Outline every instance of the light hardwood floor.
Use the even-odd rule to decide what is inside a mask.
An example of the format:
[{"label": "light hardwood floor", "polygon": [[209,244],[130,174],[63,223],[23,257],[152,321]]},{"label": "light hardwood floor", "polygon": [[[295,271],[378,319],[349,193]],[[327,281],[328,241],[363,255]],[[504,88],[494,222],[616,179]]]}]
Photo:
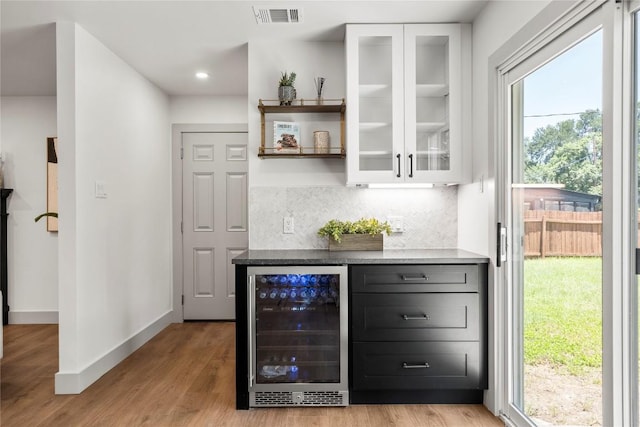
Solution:
[{"label": "light hardwood floor", "polygon": [[262,427],[281,426],[374,427],[381,426],[503,426],[481,405],[355,405],[344,408],[287,408],[235,410],[235,353],[234,344],[235,324],[227,322],[197,322],[171,325],[79,395],[54,395],[54,376],[58,368],[58,325],[9,325],[4,327],[4,356],[0,368],[1,390],[0,425],[4,427],[17,426],[170,426],[258,426]]}]

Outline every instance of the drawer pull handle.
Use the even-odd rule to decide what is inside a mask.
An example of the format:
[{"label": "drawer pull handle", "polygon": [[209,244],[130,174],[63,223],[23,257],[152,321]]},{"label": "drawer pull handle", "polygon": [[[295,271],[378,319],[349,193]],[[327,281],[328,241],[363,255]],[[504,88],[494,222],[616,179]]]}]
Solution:
[{"label": "drawer pull handle", "polygon": [[423,314],[419,316],[410,316],[405,314],[401,316],[405,320],[430,320],[430,316],[426,314]]},{"label": "drawer pull handle", "polygon": [[415,275],[406,275],[402,274],[401,277],[403,281],[428,281],[429,277],[423,274]]},{"label": "drawer pull handle", "polygon": [[405,369],[421,369],[430,368],[430,365],[426,362],[425,362],[422,364],[409,364],[405,362],[403,362],[402,368]]}]

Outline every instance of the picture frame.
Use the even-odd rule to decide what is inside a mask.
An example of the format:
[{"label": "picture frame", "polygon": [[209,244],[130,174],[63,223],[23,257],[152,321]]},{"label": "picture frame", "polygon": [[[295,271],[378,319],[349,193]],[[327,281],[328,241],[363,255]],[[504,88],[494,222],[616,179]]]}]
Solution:
[{"label": "picture frame", "polygon": [[301,139],[300,123],[294,122],[274,121],[273,146],[275,153],[284,153],[297,154],[301,153],[301,148],[302,144]]},{"label": "picture frame", "polygon": [[[47,137],[47,189],[46,212],[58,212],[58,160],[57,156],[58,146],[58,141],[57,137]],[[50,216],[46,216],[47,231],[56,232],[58,231],[58,218]]]}]

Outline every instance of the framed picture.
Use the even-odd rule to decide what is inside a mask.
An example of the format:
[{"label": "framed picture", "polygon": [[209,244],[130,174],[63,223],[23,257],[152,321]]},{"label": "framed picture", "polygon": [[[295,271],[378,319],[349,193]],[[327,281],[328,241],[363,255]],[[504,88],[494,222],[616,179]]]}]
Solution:
[{"label": "framed picture", "polygon": [[290,122],[274,121],[274,153],[291,153],[293,154],[301,152],[300,127],[299,123],[295,122]]},{"label": "framed picture", "polygon": [[[57,149],[57,145],[58,141],[56,137],[48,137],[47,142],[47,212],[58,212],[58,182]],[[58,218],[49,216],[47,216],[47,231],[58,231]]]}]

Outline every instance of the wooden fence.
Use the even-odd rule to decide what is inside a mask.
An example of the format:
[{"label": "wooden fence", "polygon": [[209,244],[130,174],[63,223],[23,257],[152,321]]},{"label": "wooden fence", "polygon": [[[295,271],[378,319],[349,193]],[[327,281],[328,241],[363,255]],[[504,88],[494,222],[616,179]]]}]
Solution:
[{"label": "wooden fence", "polygon": [[578,212],[527,210],[524,216],[525,227],[524,246],[524,255],[530,257],[561,256],[602,256],[602,212]]}]

